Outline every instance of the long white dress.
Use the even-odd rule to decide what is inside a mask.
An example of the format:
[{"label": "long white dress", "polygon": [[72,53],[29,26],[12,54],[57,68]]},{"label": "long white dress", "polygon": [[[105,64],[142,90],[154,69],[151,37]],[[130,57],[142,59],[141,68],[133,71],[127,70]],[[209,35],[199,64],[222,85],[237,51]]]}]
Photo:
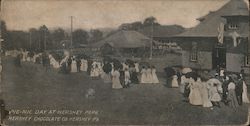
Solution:
[{"label": "long white dress", "polygon": [[60,67],[59,62],[56,61],[52,55],[49,55],[50,63],[51,66],[52,64],[53,68],[55,68],[56,69]]},{"label": "long white dress", "polygon": [[139,72],[139,63],[135,63],[134,66],[135,64],[135,69],[138,74]]},{"label": "long white dress", "polygon": [[100,71],[98,67],[96,67],[92,70],[95,70],[93,71],[94,73],[94,77],[98,77],[100,75]]},{"label": "long white dress", "polygon": [[181,80],[179,88],[180,88],[180,91],[183,95],[184,92],[186,83],[188,83],[188,81],[186,77],[184,76],[186,75],[182,75],[181,78]]},{"label": "long white dress", "polygon": [[71,72],[73,73],[77,72],[77,64],[75,60],[73,60],[71,64]]},{"label": "long white dress", "polygon": [[60,68],[59,62],[55,60],[54,61],[53,65],[54,63],[53,67],[56,69]]},{"label": "long white dress", "polygon": [[31,61],[31,57],[29,56],[28,55],[26,60],[29,62]]},{"label": "long white dress", "polygon": [[97,70],[96,71],[98,72],[98,76],[102,75],[104,71],[103,70],[102,68],[103,66],[101,62],[97,62]]},{"label": "long white dress", "polygon": [[150,83],[148,84],[152,83],[152,70],[149,68],[147,68],[146,73],[146,83]]},{"label": "long white dress", "polygon": [[158,84],[159,82],[159,80],[156,74],[156,69],[154,67],[152,70],[152,83],[154,84]]},{"label": "long white dress", "polygon": [[87,60],[83,59],[81,59],[81,65],[80,70],[86,72],[88,67]]},{"label": "long white dress", "polygon": [[145,84],[146,82],[147,84],[147,78],[146,71],[147,73],[146,69],[143,68],[141,71],[141,83]]},{"label": "long white dress", "polygon": [[131,82],[130,79],[130,74],[128,70],[127,69],[124,73],[125,77],[125,85],[127,85]]},{"label": "long white dress", "polygon": [[111,75],[114,71],[114,63],[110,63],[112,68],[111,71]]},{"label": "long white dress", "polygon": [[178,79],[177,81],[178,78],[177,75],[174,75],[172,78],[172,87],[175,88],[179,87],[178,83]]},{"label": "long white dress", "polygon": [[244,80],[243,82],[243,89],[242,98],[242,102],[246,103],[250,103],[249,99],[248,98],[247,90],[247,86]]},{"label": "long white dress", "polygon": [[205,82],[201,82],[201,89],[200,90],[202,98],[203,103],[203,107],[212,107],[213,106],[210,100],[209,101],[208,91],[209,87],[207,83]]},{"label": "long white dress", "polygon": [[26,61],[26,57],[25,52],[22,52],[22,60],[23,62]]},{"label": "long white dress", "polygon": [[218,91],[218,87],[216,86],[211,86],[209,89],[209,100],[215,102],[217,102],[221,101],[221,98]]},{"label": "long white dress", "polygon": [[60,67],[59,62],[57,62],[53,57],[50,61],[50,62],[54,69],[55,68],[56,69]]},{"label": "long white dress", "polygon": [[123,88],[120,82],[119,76],[120,78],[120,74],[116,69],[112,74],[112,88],[114,89],[118,89]]},{"label": "long white dress", "polygon": [[127,70],[129,67],[127,64],[123,63],[122,62],[123,70],[124,72],[126,68]]},{"label": "long white dress", "polygon": [[92,77],[96,77],[95,73],[96,75],[96,62],[93,62],[91,66],[90,76]]},{"label": "long white dress", "polygon": [[32,61],[33,61],[34,64],[36,61],[36,59],[38,56],[36,53],[33,57]]},{"label": "long white dress", "polygon": [[202,86],[198,83],[193,81],[190,83],[190,91],[189,100],[190,104],[195,105],[203,105],[202,96],[201,98],[200,86]]}]

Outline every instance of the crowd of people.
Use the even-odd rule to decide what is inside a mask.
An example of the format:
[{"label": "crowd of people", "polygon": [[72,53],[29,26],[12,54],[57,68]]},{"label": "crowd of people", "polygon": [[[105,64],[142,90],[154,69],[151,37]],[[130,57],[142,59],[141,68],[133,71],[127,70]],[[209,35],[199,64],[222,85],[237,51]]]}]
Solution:
[{"label": "crowd of people", "polygon": [[21,62],[32,62],[43,65],[46,71],[52,69],[58,69],[58,73],[67,74],[81,72],[85,72],[93,79],[103,79],[104,83],[112,83],[112,88],[116,89],[129,87],[132,84],[156,84],[160,83],[157,76],[155,66],[147,64],[142,65],[135,61],[129,60],[122,62],[114,58],[107,57],[102,59],[97,59],[87,58],[86,56],[78,55],[70,55],[70,53],[65,50],[63,58],[59,59],[54,58],[53,54],[47,52],[37,53],[21,50],[22,51],[7,52],[6,56],[7,55],[11,55],[15,56],[15,63],[17,67],[21,67]]},{"label": "crowd of people", "polygon": [[[61,60],[55,59],[53,55],[47,52],[39,53],[31,53],[27,51],[21,51],[17,52],[13,52],[6,55],[15,55],[16,57],[15,62],[17,67],[21,67],[21,62],[25,62],[25,61],[43,64],[47,71],[52,68],[57,69],[59,73],[67,74],[81,72],[85,72],[93,79],[102,79],[104,83],[111,83],[113,89],[127,88],[134,84],[158,84],[160,83],[156,73],[156,69],[155,66],[148,64],[141,64],[137,62],[128,59],[122,62],[116,59],[108,57],[104,57],[102,60],[98,59],[93,59],[78,55],[79,56],[71,56],[69,52],[64,52],[64,56]],[[165,71],[167,80],[166,81],[169,86],[173,88],[179,88],[181,94],[183,94],[183,100],[188,102],[192,105],[199,105],[205,107],[209,107],[213,108],[214,106],[221,107],[221,103],[223,103],[227,106],[230,106],[235,109],[243,103],[250,103],[247,94],[247,86],[245,82],[245,75],[243,70],[238,74],[230,74],[223,69],[218,69],[213,75],[209,75],[209,77],[204,77],[197,73],[199,72],[195,72],[190,68],[183,68],[179,70],[175,70],[169,67],[164,69]]]},{"label": "crowd of people", "polygon": [[177,87],[180,89],[180,93],[182,93],[184,98],[183,100],[188,102],[192,105],[199,105],[205,107],[211,107],[212,110],[215,106],[219,108],[220,108],[222,103],[235,109],[243,103],[249,103],[249,101],[247,91],[247,86],[245,82],[245,77],[244,70],[241,71],[240,74],[228,74],[224,69],[220,69],[213,75],[209,75],[209,77],[205,78],[201,76],[196,72],[191,71],[191,72],[186,73],[182,73],[182,75],[180,75],[180,81],[175,81],[179,78],[175,74],[172,79],[172,87]]}]

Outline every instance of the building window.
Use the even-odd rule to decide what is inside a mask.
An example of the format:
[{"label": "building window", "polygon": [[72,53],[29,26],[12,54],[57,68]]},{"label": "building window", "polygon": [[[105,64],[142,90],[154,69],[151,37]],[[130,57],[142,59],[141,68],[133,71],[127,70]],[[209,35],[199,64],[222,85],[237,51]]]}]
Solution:
[{"label": "building window", "polygon": [[192,49],[190,55],[190,60],[193,61],[197,61],[198,59],[198,53],[197,42],[193,42],[192,45]]},{"label": "building window", "polygon": [[245,56],[245,66],[250,66],[250,54],[249,54]]},{"label": "building window", "polygon": [[238,24],[231,23],[229,24],[228,25],[228,29],[231,30],[237,30],[239,28]]}]

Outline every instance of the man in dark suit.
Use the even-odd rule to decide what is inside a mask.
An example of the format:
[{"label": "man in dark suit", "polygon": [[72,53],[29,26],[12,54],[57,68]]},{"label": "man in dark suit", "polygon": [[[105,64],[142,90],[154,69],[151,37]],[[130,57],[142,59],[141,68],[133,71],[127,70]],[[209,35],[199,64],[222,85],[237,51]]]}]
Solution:
[{"label": "man in dark suit", "polygon": [[80,57],[77,57],[76,60],[77,68],[77,72],[80,72],[81,62]]},{"label": "man in dark suit", "polygon": [[71,71],[71,69],[72,57],[70,57],[67,59],[66,72],[66,73],[70,73]]},{"label": "man in dark suit", "polygon": [[240,106],[241,104],[242,106],[242,100],[243,86],[243,81],[244,81],[242,77],[238,76],[238,81],[236,83],[236,89],[235,89],[237,100]]},{"label": "man in dark suit", "polygon": [[225,75],[227,74],[224,72],[224,77],[222,79],[222,87],[223,91],[222,96],[222,100],[226,106],[227,105],[228,105],[227,95],[228,93],[229,77]]}]

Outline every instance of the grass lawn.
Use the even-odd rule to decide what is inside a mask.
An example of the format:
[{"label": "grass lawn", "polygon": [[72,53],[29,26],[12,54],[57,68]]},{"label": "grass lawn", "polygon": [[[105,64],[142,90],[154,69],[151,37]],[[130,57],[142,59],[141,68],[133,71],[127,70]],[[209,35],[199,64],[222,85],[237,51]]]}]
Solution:
[{"label": "grass lawn", "polygon": [[[13,121],[13,120],[6,119],[6,124],[11,126],[44,125],[80,125],[115,124],[142,124],[155,125],[159,124],[180,125],[198,125],[203,124],[210,125],[243,124],[246,122],[248,113],[247,103],[240,107],[235,111],[228,107],[222,105],[222,108],[214,108],[213,110],[199,106],[194,106],[182,101],[182,97],[178,89],[168,88],[160,84],[155,85],[151,84],[145,84],[133,85],[129,88],[119,89],[115,90],[111,88],[111,84],[104,84],[101,79],[97,80],[93,80],[85,73],[77,73],[66,75],[62,74],[58,74],[56,70],[53,70],[46,72],[42,65],[30,63],[23,63],[22,68],[14,67],[13,58],[3,58],[3,71],[2,96],[5,101],[7,110],[18,109],[26,109],[35,110],[39,109],[68,110],[94,110],[99,111],[98,117],[100,121],[94,122],[79,121],[55,122]],[[95,97],[91,98],[86,98],[85,96],[89,88],[95,89]],[[164,78],[160,78],[161,82],[164,83]]]}]

